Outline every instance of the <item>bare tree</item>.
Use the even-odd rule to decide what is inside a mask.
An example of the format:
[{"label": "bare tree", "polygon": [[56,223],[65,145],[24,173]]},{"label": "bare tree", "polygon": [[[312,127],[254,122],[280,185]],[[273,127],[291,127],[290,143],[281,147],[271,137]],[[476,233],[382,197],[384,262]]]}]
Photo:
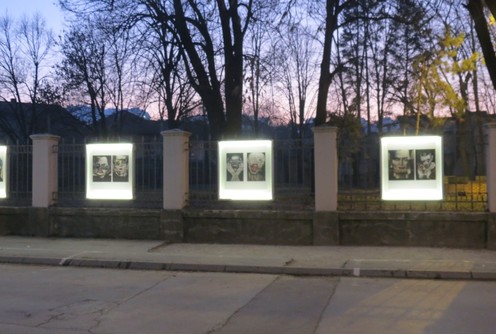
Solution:
[{"label": "bare tree", "polygon": [[[14,120],[10,119],[5,115],[0,116],[0,127],[12,140],[25,139],[31,134],[37,132],[38,118],[38,96],[41,83],[44,78],[42,67],[54,45],[53,33],[47,27],[44,19],[38,13],[31,18],[25,17],[18,22],[6,15],[0,19],[0,95],[3,101],[10,102],[10,107]],[[31,102],[28,106],[25,102]]]},{"label": "bare tree", "polygon": [[159,116],[161,120],[167,120],[168,128],[178,128],[181,119],[187,117],[199,104],[196,93],[193,88],[189,83],[183,55],[174,29],[170,20],[161,18],[161,16],[172,9],[172,4],[165,2],[161,4],[156,3],[147,7],[147,15],[141,22],[137,24],[141,33],[142,47],[140,54],[147,62],[140,67],[150,73],[150,76],[146,76],[142,78],[144,85],[149,85],[154,93],[154,100],[157,105]]},{"label": "bare tree", "polygon": [[53,32],[47,28],[45,19],[39,14],[35,14],[32,18],[23,17],[20,24],[21,40],[23,46],[24,52],[27,56],[32,67],[31,80],[31,84],[27,86],[31,102],[34,106],[38,95],[38,91],[42,77],[41,67],[55,43]]},{"label": "bare tree", "polygon": [[278,0],[272,0],[268,1],[258,1],[254,2],[253,11],[253,24],[248,28],[245,56],[245,70],[246,96],[245,113],[248,108],[252,111],[253,115],[254,131],[256,137],[259,132],[259,122],[262,110],[270,99],[271,85],[273,85],[275,68],[274,61],[276,57],[274,55],[277,48],[273,36],[277,36],[276,31],[281,9],[281,2]]},{"label": "bare tree", "polygon": [[351,6],[355,5],[355,2],[351,0],[326,0],[325,5],[325,18],[323,30],[324,34],[322,48],[322,59],[320,67],[320,71],[318,91],[318,96],[316,109],[315,124],[317,126],[324,124],[327,118],[327,105],[329,88],[336,74],[342,70],[342,64],[338,64],[332,68],[331,68],[334,49],[336,48],[336,34],[340,26],[340,19],[343,11]]},{"label": "bare tree", "polygon": [[279,27],[279,42],[275,51],[279,59],[281,70],[280,79],[282,92],[286,96],[290,118],[290,125],[292,129],[292,136],[295,138],[302,138],[304,133],[304,129],[308,114],[307,110],[309,106],[309,89],[315,78],[315,72],[316,57],[318,53],[314,52],[315,48],[315,39],[310,33],[306,27],[301,24],[299,19],[295,19]]},{"label": "bare tree", "polygon": [[186,73],[191,85],[199,95],[207,112],[213,138],[220,138],[224,136],[238,136],[241,131],[241,123],[243,88],[243,78],[244,38],[252,17],[252,8],[253,0],[231,0],[227,2],[223,0],[208,2],[193,0],[182,1],[178,0],[159,1],[155,0],[123,1],[116,7],[113,1],[97,0],[82,1],[78,0],[61,0],[63,7],[83,13],[89,13],[99,11],[111,13],[117,24],[132,25],[146,18],[154,20],[153,24],[164,25],[173,35],[180,48],[180,54],[185,64]]},{"label": "bare tree", "polygon": [[[251,20],[252,0],[245,1],[231,0],[228,7],[224,0],[217,0],[215,8],[194,0],[185,1],[173,0],[174,6],[174,24],[190,68],[189,77],[193,86],[201,97],[209,118],[213,138],[219,138],[223,136],[234,137],[238,136],[241,131],[242,98],[243,88],[243,46],[245,33]],[[218,51],[214,43],[218,37],[210,27],[214,23],[209,21],[216,16],[220,19],[221,45],[223,59],[224,85],[223,90],[217,68],[216,55]],[[221,96],[224,91],[224,98]]]},{"label": "bare tree", "polygon": [[90,23],[86,25],[80,25],[67,32],[62,43],[62,51],[63,59],[57,68],[58,74],[64,80],[67,89],[74,92],[79,96],[76,104],[86,104],[90,106],[90,116],[94,129],[95,135],[105,137],[109,135],[106,123],[105,112],[106,107],[109,102],[106,89],[107,79],[106,57],[107,53],[106,43],[101,38],[95,26]]}]

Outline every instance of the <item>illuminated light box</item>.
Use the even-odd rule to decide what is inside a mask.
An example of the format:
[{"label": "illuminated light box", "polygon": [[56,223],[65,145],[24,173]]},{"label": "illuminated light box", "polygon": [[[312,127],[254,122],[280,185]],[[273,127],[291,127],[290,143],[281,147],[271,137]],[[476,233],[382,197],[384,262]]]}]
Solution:
[{"label": "illuminated light box", "polygon": [[218,167],[219,189],[219,199],[240,200],[273,200],[273,184],[272,141],[268,140],[253,140],[251,141],[220,141],[218,144]]},{"label": "illuminated light box", "polygon": [[118,143],[114,144],[86,144],[86,198],[91,199],[127,200],[133,199],[134,171],[133,144],[127,143]]},{"label": "illuminated light box", "polygon": [[7,151],[7,146],[0,146],[0,198],[6,198],[7,196],[7,178],[8,180],[7,174],[8,170]]},{"label": "illuminated light box", "polygon": [[443,200],[443,167],[442,138],[439,136],[404,136],[402,137],[385,137],[381,138],[381,162],[382,200]]}]

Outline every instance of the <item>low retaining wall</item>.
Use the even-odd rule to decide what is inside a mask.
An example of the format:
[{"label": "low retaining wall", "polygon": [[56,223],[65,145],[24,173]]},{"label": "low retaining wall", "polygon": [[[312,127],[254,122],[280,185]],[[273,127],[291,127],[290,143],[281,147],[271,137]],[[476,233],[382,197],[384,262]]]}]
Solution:
[{"label": "low retaining wall", "polygon": [[223,243],[254,244],[291,245],[310,245],[313,243],[312,212],[268,211],[249,211],[231,210],[229,211],[184,211],[184,238],[185,242],[197,243]]},{"label": "low retaining wall", "polygon": [[164,240],[164,242],[260,244],[283,245],[341,245],[386,246],[411,246],[496,249],[496,215],[487,213],[389,212],[337,212],[233,210],[184,210],[180,211],[94,208],[18,208],[6,207],[0,209],[0,235],[13,235],[51,237],[105,238]]}]

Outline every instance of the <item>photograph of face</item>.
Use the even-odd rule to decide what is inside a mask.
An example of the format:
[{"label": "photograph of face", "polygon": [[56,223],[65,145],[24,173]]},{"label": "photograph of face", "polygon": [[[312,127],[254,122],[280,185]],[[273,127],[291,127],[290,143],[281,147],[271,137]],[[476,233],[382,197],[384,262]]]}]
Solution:
[{"label": "photograph of face", "polygon": [[265,181],[265,152],[254,152],[252,153],[248,153],[247,160],[247,165],[248,169],[247,180],[250,181]]},{"label": "photograph of face", "polygon": [[128,182],[129,180],[128,171],[129,173],[129,164],[128,166],[129,159],[128,155],[120,155],[116,156],[113,156],[112,159],[113,172],[112,179],[115,182]]},{"label": "photograph of face", "polygon": [[111,180],[110,157],[111,156],[93,156],[93,182],[110,182]]},{"label": "photograph of face", "polygon": [[226,153],[226,171],[227,169],[226,177],[226,181],[230,182],[234,182],[243,181],[243,153]]},{"label": "photograph of face", "polygon": [[428,149],[426,150],[416,150],[416,168],[417,176],[416,174],[417,179],[422,180],[435,180],[436,178],[435,149]]},{"label": "photograph of face", "polygon": [[396,180],[414,180],[413,165],[413,150],[389,150],[388,152],[389,180],[393,181]]}]

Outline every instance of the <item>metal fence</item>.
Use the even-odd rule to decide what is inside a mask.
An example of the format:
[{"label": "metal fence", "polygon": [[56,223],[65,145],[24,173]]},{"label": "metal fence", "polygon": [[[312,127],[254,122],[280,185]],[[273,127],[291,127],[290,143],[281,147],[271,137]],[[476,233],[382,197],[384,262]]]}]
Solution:
[{"label": "metal fence", "polygon": [[211,142],[199,141],[191,143],[190,152],[190,202],[192,207],[205,208],[250,208],[292,210],[313,210],[314,204],[314,188],[313,142],[302,140],[281,140],[273,142],[273,162],[274,200],[269,202],[247,201],[218,201],[218,159],[217,142]]},{"label": "metal fence", "polygon": [[155,208],[162,208],[163,160],[162,141],[157,138],[140,138],[134,140],[135,170],[135,197],[133,201],[97,200],[86,200],[86,190],[85,143],[68,142],[62,141],[59,146],[58,155],[58,166],[59,170],[58,181],[58,206],[118,207]]},{"label": "metal fence", "polygon": [[8,146],[7,155],[8,153],[8,163],[7,176],[8,180],[7,185],[7,191],[8,197],[0,202],[7,206],[29,206],[32,202],[32,175],[33,171],[32,158],[32,145],[18,144]]},{"label": "metal fence", "polygon": [[[191,208],[235,209],[314,210],[314,160],[313,140],[281,140],[273,142],[274,172],[274,200],[266,202],[236,201],[224,201],[218,200],[217,142],[207,141],[190,141],[190,204]],[[90,207],[94,206],[111,207],[161,208],[163,200],[163,146],[162,138],[142,138],[133,140],[135,147],[135,199],[131,201],[99,201],[86,199],[85,144],[66,141],[61,141],[58,148],[58,188],[58,205],[64,207]],[[485,211],[487,207],[487,197],[486,180],[484,176],[476,177],[473,181],[464,177],[444,176],[444,201],[381,201],[379,189],[360,189],[341,186],[338,195],[338,210],[343,211],[401,210],[406,211]],[[9,165],[8,198],[1,201],[2,205],[24,206],[31,205],[32,187],[32,145],[12,145],[8,147]]]},{"label": "metal fence", "polygon": [[486,180],[485,176],[478,176],[473,181],[465,177],[445,176],[443,186],[444,199],[439,201],[381,201],[381,193],[379,189],[354,189],[339,192],[338,206],[338,210],[343,211],[457,211],[482,212],[487,210],[487,193]]},{"label": "metal fence", "polygon": [[62,206],[79,206],[85,197],[85,145],[80,143],[62,141],[59,146],[58,151],[58,203]]}]

